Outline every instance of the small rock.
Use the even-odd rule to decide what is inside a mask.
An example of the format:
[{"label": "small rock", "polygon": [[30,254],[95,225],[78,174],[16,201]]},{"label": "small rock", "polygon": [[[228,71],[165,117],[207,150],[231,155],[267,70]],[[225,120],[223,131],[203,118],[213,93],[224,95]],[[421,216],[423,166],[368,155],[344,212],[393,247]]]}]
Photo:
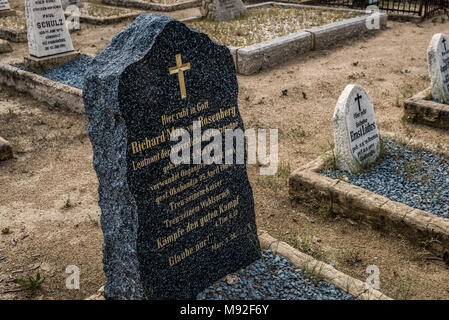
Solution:
[{"label": "small rock", "polygon": [[238,278],[236,275],[227,275],[225,278],[226,283],[229,285],[233,285],[239,283],[239,279]]},{"label": "small rock", "polygon": [[0,39],[0,54],[2,53],[6,53],[14,51],[13,50],[9,42],[5,40]]}]

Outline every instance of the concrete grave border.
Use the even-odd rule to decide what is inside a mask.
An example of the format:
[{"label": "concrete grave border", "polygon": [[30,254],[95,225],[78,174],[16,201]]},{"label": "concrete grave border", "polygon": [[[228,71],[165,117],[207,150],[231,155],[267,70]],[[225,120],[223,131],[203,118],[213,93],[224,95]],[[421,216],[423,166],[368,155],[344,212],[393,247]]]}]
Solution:
[{"label": "concrete grave border", "polygon": [[167,12],[198,7],[201,5],[201,0],[188,0],[184,2],[175,4],[166,4],[152,3],[139,0],[102,0],[101,2],[104,4],[118,6],[147,10]]},{"label": "concrete grave border", "polygon": [[[387,231],[400,232],[413,242],[421,245],[426,243],[426,249],[441,258],[449,264],[449,219],[439,217],[431,213],[411,207],[405,204],[394,201],[365,189],[351,184],[344,181],[323,176],[319,172],[324,168],[326,159],[332,154],[327,153],[291,173],[289,180],[289,193],[292,198],[305,201],[311,198],[320,203],[327,202],[332,212]],[[417,140],[401,138],[391,133],[383,133],[382,136],[407,145],[436,153],[449,157],[449,152],[439,149],[432,145]]]},{"label": "concrete grave border", "polygon": [[34,73],[23,70],[8,64],[0,64],[0,84],[13,87],[19,92],[28,93],[37,100],[51,105],[57,107],[61,107],[67,110],[77,113],[84,113],[84,106],[82,96],[82,90],[51,80]]},{"label": "concrete grave border", "polygon": [[[130,13],[122,15],[116,16],[105,17],[101,18],[102,17],[96,17],[85,15],[80,15],[79,18],[80,23],[86,23],[96,25],[102,25],[113,24],[121,22],[130,19],[134,19],[138,17],[139,15],[143,13],[144,12],[140,12],[138,13]],[[66,18],[70,16],[69,14],[65,13]],[[74,30],[77,31],[79,30]]]},{"label": "concrete grave border", "polygon": [[[235,63],[237,73],[245,75],[253,74],[280,64],[291,58],[298,56],[312,50],[328,48],[340,41],[367,31],[365,20],[367,15],[350,19],[339,22],[313,28],[308,31],[302,31],[278,38],[241,48],[235,47],[229,47]],[[84,113],[84,107],[81,96],[82,90],[58,83],[33,73],[25,71],[13,66],[0,64],[0,84],[15,87],[17,91],[30,93],[36,99],[78,113]],[[284,3],[267,2],[246,7],[249,9],[267,6],[279,6],[340,11],[352,11],[365,13],[365,11],[292,4]],[[385,26],[389,17],[385,14],[381,14],[381,27]],[[198,16],[179,20],[183,22],[187,22],[202,19]],[[26,43],[26,33],[24,35]]]},{"label": "concrete grave border", "polygon": [[441,103],[426,99],[427,97],[431,96],[431,89],[429,88],[408,99],[404,103],[404,115],[406,120],[410,122],[414,122],[434,127],[441,128],[449,128],[449,105]]},{"label": "concrete grave border", "polygon": [[[354,278],[339,271],[333,267],[310,256],[292,247],[286,243],[276,239],[271,236],[265,231],[259,229],[258,236],[262,250],[266,250],[270,249],[273,253],[284,257],[288,260],[295,266],[299,268],[304,268],[304,266],[312,266],[319,270],[323,281],[325,281],[334,285],[341,290],[353,296],[358,300],[393,300],[381,292],[371,288],[367,288],[365,282]],[[105,300],[104,293],[104,287],[99,289],[97,293],[87,298],[86,300]]]},{"label": "concrete grave border", "polygon": [[[269,6],[278,6],[288,8],[320,9],[327,10],[365,13],[365,15],[301,31],[246,47],[236,48],[236,61],[237,73],[245,75],[250,75],[280,64],[291,58],[298,56],[310,51],[330,48],[340,41],[347,39],[351,37],[356,37],[370,31],[366,25],[366,19],[369,15],[363,10],[356,10],[340,8],[332,8],[320,6],[316,6],[276,2],[267,2],[259,4],[250,5],[246,8],[251,9]],[[384,13],[379,13],[381,29],[386,27],[388,15]]]}]

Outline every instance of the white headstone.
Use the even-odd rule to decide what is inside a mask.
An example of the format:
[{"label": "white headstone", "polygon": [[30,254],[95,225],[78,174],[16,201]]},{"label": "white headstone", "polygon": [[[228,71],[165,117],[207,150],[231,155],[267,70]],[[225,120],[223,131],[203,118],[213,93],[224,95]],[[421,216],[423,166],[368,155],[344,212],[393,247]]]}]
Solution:
[{"label": "white headstone", "polygon": [[333,118],[334,124],[334,132],[335,154],[337,161],[338,169],[354,172],[358,172],[364,166],[375,162],[379,155],[380,151],[380,141],[375,118],[373,104],[370,97],[363,87],[352,84],[346,87],[339,98],[335,109]]},{"label": "white headstone", "polygon": [[428,59],[431,82],[431,90],[433,98],[442,103],[449,103],[449,38],[440,32],[432,37],[428,50]]},{"label": "white headstone", "polygon": [[11,9],[10,8],[8,0],[0,0],[0,11],[7,10]]},{"label": "white headstone", "polygon": [[27,30],[29,50],[30,55],[38,58],[68,52],[74,50],[70,35],[65,22],[64,14],[60,0],[25,0],[25,8],[27,24]]}]

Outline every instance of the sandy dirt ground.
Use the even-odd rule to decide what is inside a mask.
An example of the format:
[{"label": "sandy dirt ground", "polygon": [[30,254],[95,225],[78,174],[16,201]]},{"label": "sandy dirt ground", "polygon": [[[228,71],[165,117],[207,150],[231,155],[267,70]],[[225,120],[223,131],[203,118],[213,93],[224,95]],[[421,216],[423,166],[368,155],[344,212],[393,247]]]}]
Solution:
[{"label": "sandy dirt ground", "polygon": [[[429,21],[421,24],[389,22],[387,29],[372,35],[347,41],[334,49],[310,53],[272,69],[253,76],[239,76],[239,106],[246,128],[279,128],[279,157],[283,168],[275,178],[260,177],[257,166],[249,166],[249,176],[254,192],[258,227],[266,230],[272,235],[334,265],[338,269],[361,280],[366,280],[365,268],[375,263],[380,269],[381,291],[395,299],[449,299],[449,268],[441,261],[430,256],[419,246],[412,244],[398,234],[388,234],[350,220],[330,216],[320,210],[292,201],[288,195],[287,179],[289,172],[314,159],[328,148],[333,139],[332,116],[338,97],[347,84],[356,83],[365,87],[372,97],[380,130],[417,138],[449,148],[449,131],[424,126],[407,124],[402,121],[402,101],[429,86],[426,53],[427,46],[433,34],[439,32],[449,33],[449,22]],[[101,259],[102,232],[99,223],[100,210],[98,205],[97,180],[92,165],[92,151],[86,129],[87,117],[53,108],[2,86],[0,90],[0,135],[10,141],[14,148],[15,158],[0,163],[0,228],[8,227],[11,232],[0,236],[0,299],[81,299],[95,293],[105,282]],[[72,34],[75,47],[94,56],[108,44],[112,37],[127,25],[130,21],[110,26],[94,26],[82,24],[82,32]],[[15,292],[16,286],[11,280],[39,273],[45,278],[41,289],[33,293]],[[80,291],[66,289],[66,268],[71,265],[79,266],[81,275]],[[19,60],[27,53],[27,44],[13,44],[14,52],[0,56],[1,64]],[[197,8],[169,14],[177,18],[196,15]],[[20,1],[12,0],[13,7]]]}]

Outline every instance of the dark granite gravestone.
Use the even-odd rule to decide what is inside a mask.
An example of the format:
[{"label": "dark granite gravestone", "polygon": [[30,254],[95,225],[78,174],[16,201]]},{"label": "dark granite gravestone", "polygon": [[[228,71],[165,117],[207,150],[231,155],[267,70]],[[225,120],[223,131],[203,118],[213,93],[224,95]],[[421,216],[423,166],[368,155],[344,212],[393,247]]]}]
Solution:
[{"label": "dark granite gravestone", "polygon": [[104,270],[106,274],[105,297],[112,299],[166,299],[195,298],[200,291],[222,277],[260,258],[260,248],[256,231],[253,196],[246,172],[246,165],[192,164],[172,165],[169,154],[172,146],[178,143],[169,141],[172,128],[189,128],[194,120],[202,120],[202,129],[244,128],[237,106],[238,87],[233,60],[228,48],[212,41],[205,34],[188,28],[182,23],[163,15],[141,14],[135,22],[113,38],[109,46],[93,60],[87,71],[83,96],[89,123],[88,129],[93,148],[93,160],[99,183],[99,203],[102,211],[101,223],[104,234],[103,254]]}]

